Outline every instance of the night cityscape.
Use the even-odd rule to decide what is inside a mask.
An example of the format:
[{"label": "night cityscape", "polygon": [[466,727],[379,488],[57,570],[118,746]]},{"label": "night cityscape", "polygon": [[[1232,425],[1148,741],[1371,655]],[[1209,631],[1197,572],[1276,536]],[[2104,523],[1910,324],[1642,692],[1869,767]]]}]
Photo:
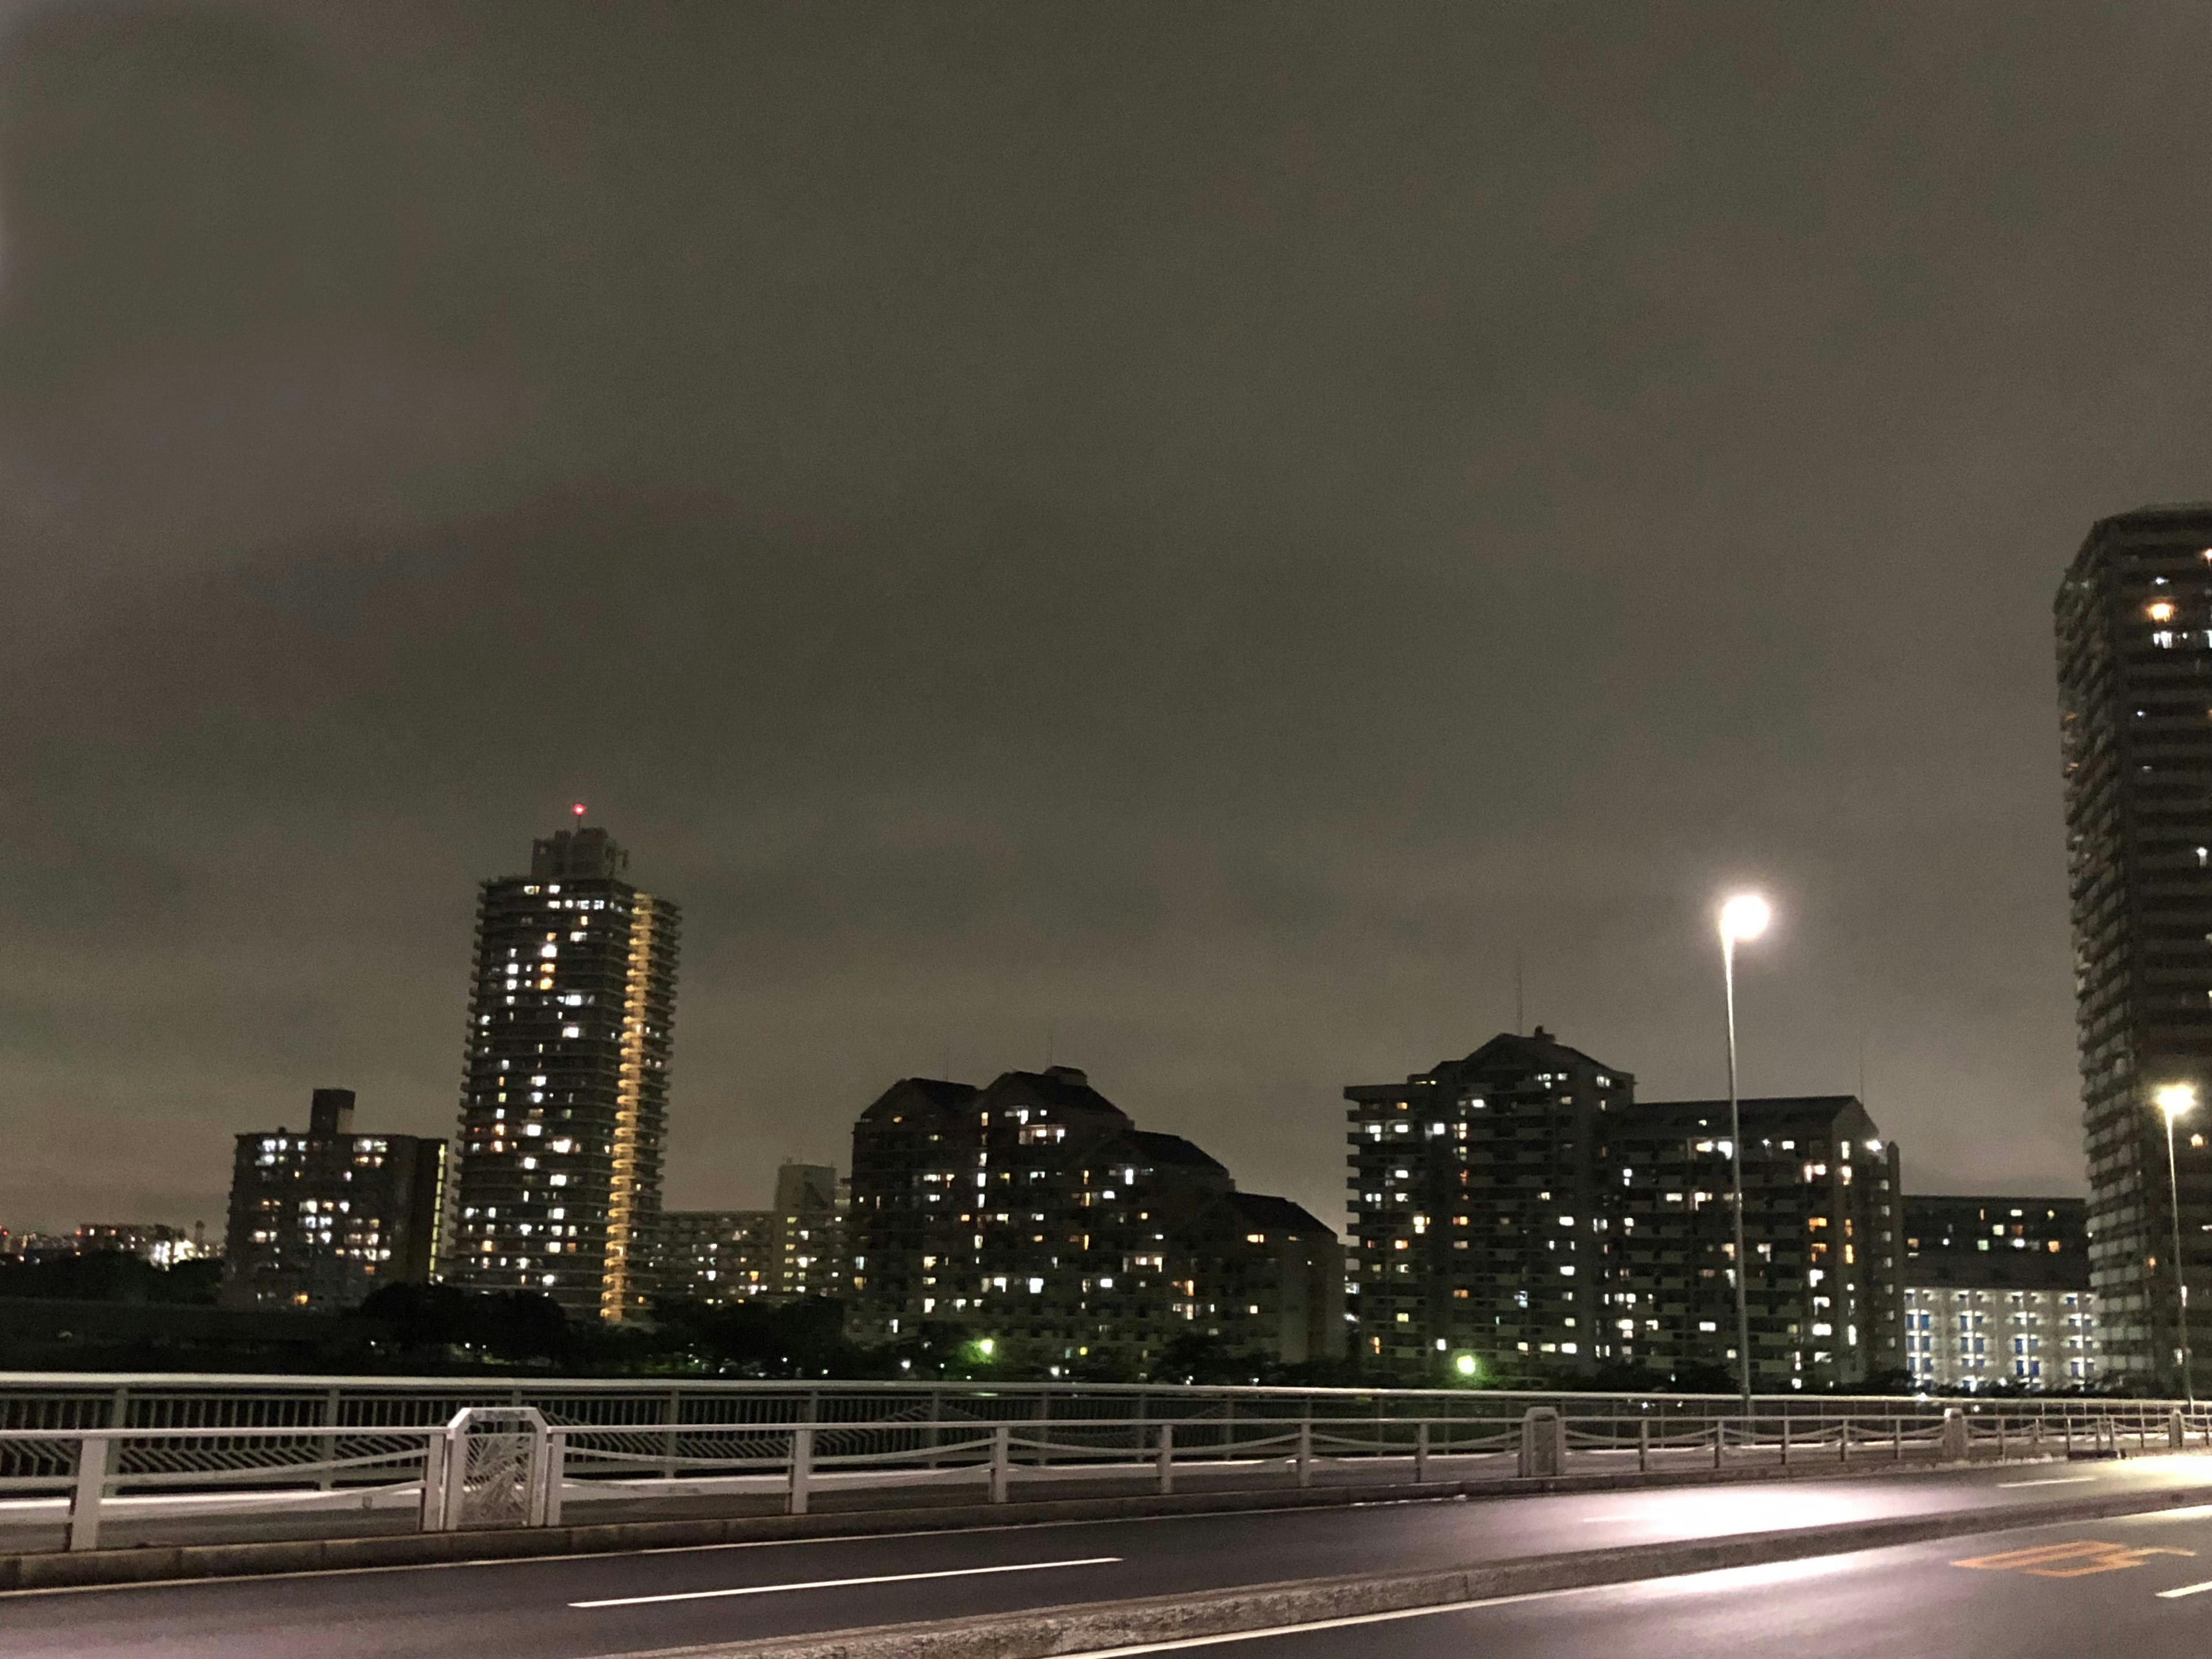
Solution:
[{"label": "night cityscape", "polygon": [[1340,7],[271,6],[260,0],[39,0],[0,15],[0,448],[7,460],[10,988],[0,1066],[0,1656],[741,1656],[1580,1655],[1616,1640],[1663,1656],[2197,1654],[2211,1611],[2212,1066],[2212,112],[2207,9]]}]

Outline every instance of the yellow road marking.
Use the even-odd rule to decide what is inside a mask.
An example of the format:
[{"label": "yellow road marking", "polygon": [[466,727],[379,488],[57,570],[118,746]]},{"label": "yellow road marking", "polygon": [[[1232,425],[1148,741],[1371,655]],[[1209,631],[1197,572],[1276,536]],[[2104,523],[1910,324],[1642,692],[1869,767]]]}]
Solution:
[{"label": "yellow road marking", "polygon": [[1978,1570],[2020,1571],[2033,1576],[2063,1579],[2135,1568],[2158,1555],[2194,1556],[2192,1550],[2159,1547],[2136,1548],[2106,1540],[2076,1540],[1954,1561],[1954,1567]]}]

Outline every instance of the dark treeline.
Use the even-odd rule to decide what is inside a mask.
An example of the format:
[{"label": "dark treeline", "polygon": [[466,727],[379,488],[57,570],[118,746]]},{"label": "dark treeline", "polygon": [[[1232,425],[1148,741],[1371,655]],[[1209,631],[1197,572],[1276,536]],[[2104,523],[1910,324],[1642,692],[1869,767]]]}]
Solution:
[{"label": "dark treeline", "polygon": [[[454,1375],[520,1369],[571,1376],[683,1376],[787,1380],[1039,1381],[1324,1387],[1482,1387],[1490,1381],[1400,1374],[1348,1359],[1283,1366],[1260,1363],[1202,1334],[1180,1338],[1141,1370],[1087,1359],[1071,1364],[1016,1342],[984,1341],[955,1325],[927,1325],[902,1342],[871,1347],[845,1336],[842,1304],[824,1298],[714,1305],[680,1300],[660,1302],[652,1321],[617,1326],[568,1317],[550,1297],[527,1291],[480,1293],[442,1285],[389,1285],[346,1316],[230,1310],[216,1307],[221,1264],[202,1261],[161,1269],[125,1253],[101,1253],[34,1262],[0,1262],[0,1370],[237,1371],[313,1374]],[[1729,1395],[1737,1385],[1729,1370],[1708,1365],[1672,1375],[1624,1367],[1521,1379],[1512,1386],[1571,1392]],[[1913,1395],[1911,1380],[1901,1371],[1850,1389],[1851,1394]]]}]

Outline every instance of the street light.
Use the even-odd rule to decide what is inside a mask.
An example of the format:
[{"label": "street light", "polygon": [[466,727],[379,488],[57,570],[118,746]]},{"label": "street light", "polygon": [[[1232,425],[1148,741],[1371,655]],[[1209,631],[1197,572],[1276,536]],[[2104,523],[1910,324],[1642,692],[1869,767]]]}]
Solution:
[{"label": "street light", "polygon": [[1753,1411],[1753,1362],[1748,1334],[1747,1292],[1747,1263],[1743,1221],[1744,1161],[1738,1086],[1734,982],[1735,948],[1739,942],[1754,940],[1765,933],[1772,915],[1768,903],[1757,894],[1741,893],[1726,899],[1719,914],[1719,929],[1723,950],[1727,1032],[1728,1079],[1730,1115],[1730,1150],[1733,1171],[1734,1277],[1743,1415],[1748,1419]]},{"label": "street light", "polygon": [[2191,1355],[2187,1322],[2187,1288],[2182,1249],[2183,1236],[2179,1193],[2175,1132],[2176,1120],[2194,1109],[2198,1101],[2194,1085],[2179,1082],[2159,1087],[2154,1098],[2165,1120],[2167,1146],[2173,1235],[2173,1262],[2178,1288],[2179,1353],[2185,1399],[2192,1412],[2194,1406]]}]

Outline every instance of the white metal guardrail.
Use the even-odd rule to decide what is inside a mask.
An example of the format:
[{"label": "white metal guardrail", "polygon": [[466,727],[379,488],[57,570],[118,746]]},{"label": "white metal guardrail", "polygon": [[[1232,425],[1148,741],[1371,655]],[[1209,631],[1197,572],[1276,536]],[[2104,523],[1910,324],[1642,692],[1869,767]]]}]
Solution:
[{"label": "white metal guardrail", "polygon": [[[1178,1475],[1227,1485],[1314,1484],[1317,1478],[1504,1480],[1604,1469],[1935,1462],[2080,1451],[2212,1449],[2212,1414],[2166,1401],[1765,1399],[1746,1418],[1732,1397],[1538,1395],[1486,1392],[760,1385],[509,1384],[105,1377],[1,1383],[0,1424],[0,1549],[10,1529],[41,1527],[70,1549],[96,1548],[106,1521],[192,1519],[214,1537],[240,1522],[327,1509],[413,1510],[422,1529],[556,1524],[578,1503],[772,1494],[793,1514],[824,1491],[941,1485],[981,1486],[991,1502],[1053,1484],[1174,1492]],[[76,1423],[21,1423],[58,1414]]]}]

